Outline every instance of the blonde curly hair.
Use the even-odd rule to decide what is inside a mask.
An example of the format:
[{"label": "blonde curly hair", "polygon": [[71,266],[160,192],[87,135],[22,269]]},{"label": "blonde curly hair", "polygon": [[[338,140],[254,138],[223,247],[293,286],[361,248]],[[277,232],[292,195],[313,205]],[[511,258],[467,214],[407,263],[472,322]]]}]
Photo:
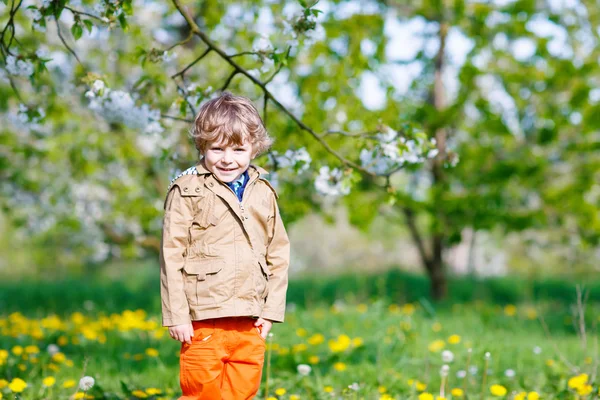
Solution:
[{"label": "blonde curly hair", "polygon": [[215,142],[222,142],[226,145],[241,145],[245,142],[252,143],[253,158],[266,151],[273,143],[256,108],[248,98],[234,95],[229,92],[223,92],[221,95],[203,104],[195,118],[194,125],[190,133],[194,140],[196,148],[200,154],[204,155],[209,145]]}]

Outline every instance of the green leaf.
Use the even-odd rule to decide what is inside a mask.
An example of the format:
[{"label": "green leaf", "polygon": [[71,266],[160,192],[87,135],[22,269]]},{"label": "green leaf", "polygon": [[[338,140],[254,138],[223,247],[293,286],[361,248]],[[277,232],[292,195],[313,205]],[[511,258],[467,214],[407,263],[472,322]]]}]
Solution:
[{"label": "green leaf", "polygon": [[120,25],[124,32],[128,30],[128,24],[124,13],[121,13],[118,18]]},{"label": "green leaf", "polygon": [[76,23],[72,26],[71,31],[73,36],[75,40],[77,40],[82,36],[83,30],[82,26],[80,24]]},{"label": "green leaf", "polygon": [[91,33],[93,28],[93,23],[89,20],[83,20],[83,22],[85,25],[89,33]]}]

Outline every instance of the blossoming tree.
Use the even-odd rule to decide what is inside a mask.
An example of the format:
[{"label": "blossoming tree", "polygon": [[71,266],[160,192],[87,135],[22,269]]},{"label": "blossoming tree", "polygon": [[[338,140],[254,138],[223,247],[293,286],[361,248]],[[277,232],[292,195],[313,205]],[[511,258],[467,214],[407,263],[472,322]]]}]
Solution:
[{"label": "blossoming tree", "polygon": [[[431,281],[433,296],[440,299],[447,292],[443,251],[460,240],[463,228],[519,230],[569,224],[569,236],[597,244],[600,221],[594,207],[599,202],[598,167],[595,106],[600,95],[593,87],[597,70],[597,11],[585,5],[539,5],[523,0],[486,4],[457,1],[390,2],[374,1],[282,1],[220,2],[209,0],[196,4],[142,0],[3,0],[0,4],[0,54],[0,106],[2,110],[2,204],[21,238],[59,250],[60,263],[102,262],[111,257],[135,257],[158,248],[165,182],[196,159],[187,132],[201,102],[227,89],[252,97],[260,107],[266,125],[277,141],[262,161],[273,171],[271,178],[283,193],[283,209],[289,221],[319,207],[325,197],[349,204],[351,221],[365,227],[382,209],[406,223]],[[558,174],[565,180],[541,185]],[[574,189],[585,196],[572,196]]]}]

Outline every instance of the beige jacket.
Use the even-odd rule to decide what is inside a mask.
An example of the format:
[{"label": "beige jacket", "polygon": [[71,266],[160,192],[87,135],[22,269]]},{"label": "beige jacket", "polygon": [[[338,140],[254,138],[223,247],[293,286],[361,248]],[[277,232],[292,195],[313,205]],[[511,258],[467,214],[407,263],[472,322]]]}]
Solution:
[{"label": "beige jacket", "polygon": [[290,251],[289,241],[276,203],[277,195],[269,183],[261,177],[267,172],[259,167],[249,166],[249,177],[241,204],[232,190],[206,169],[201,162],[183,173],[171,183],[166,200],[160,258],[163,326],[184,324],[194,320],[234,316],[262,317],[277,322],[283,322],[284,318]]}]

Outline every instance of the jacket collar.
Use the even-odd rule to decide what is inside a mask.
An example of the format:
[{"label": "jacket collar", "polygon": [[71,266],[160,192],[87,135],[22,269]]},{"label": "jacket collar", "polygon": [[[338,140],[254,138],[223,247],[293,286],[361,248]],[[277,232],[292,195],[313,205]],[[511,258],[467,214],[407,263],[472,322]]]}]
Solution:
[{"label": "jacket collar", "polygon": [[[196,166],[196,170],[197,170],[199,175],[209,174],[213,174],[205,167],[204,158],[202,158],[198,163]],[[268,174],[270,173],[261,167],[254,165],[251,164],[249,167],[249,171],[248,172],[250,177],[252,177],[253,173],[252,169],[253,170],[257,172],[258,172],[259,176]]]}]

